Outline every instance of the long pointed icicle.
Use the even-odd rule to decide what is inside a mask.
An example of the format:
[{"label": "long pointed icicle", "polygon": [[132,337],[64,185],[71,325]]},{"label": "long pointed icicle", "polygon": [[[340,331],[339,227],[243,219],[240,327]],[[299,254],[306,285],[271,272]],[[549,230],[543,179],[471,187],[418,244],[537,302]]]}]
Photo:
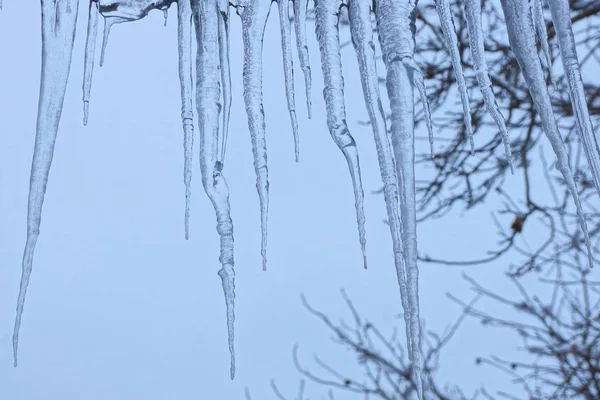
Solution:
[{"label": "long pointed icicle", "polygon": [[324,79],[324,86],[323,93],[326,105],[328,128],[333,139],[344,155],[352,178],[359,235],[363,258],[364,267],[367,268],[366,253],[366,242],[364,208],[364,196],[362,184],[358,151],[356,144],[348,129],[346,121],[344,98],[344,84],[342,72],[339,37],[339,11],[341,4],[341,0],[315,0],[315,23],[317,39],[320,46],[322,71]]},{"label": "long pointed icicle", "polygon": [[464,117],[464,121],[471,148],[471,153],[474,153],[473,129],[471,123],[471,114],[467,89],[461,62],[458,46],[458,42],[451,10],[449,0],[436,0],[435,2],[442,30],[444,34],[445,42],[448,53],[449,53],[462,103]]},{"label": "long pointed icicle", "polygon": [[465,17],[469,38],[471,54],[479,87],[481,93],[488,112],[498,127],[502,137],[505,149],[505,154],[507,158],[512,174],[514,174],[514,166],[510,144],[509,134],[506,126],[504,117],[501,112],[492,89],[492,84],[489,75],[488,68],[485,57],[484,39],[482,27],[481,14],[481,0],[464,0],[465,10]]},{"label": "long pointed icicle", "polygon": [[221,75],[221,82],[223,90],[223,115],[221,143],[220,161],[223,165],[225,156],[229,130],[231,108],[232,100],[231,79],[229,51],[230,47],[229,21],[230,15],[229,4],[229,0],[219,0],[219,47]]},{"label": "long pointed icicle", "polygon": [[557,159],[557,167],[561,173],[572,196],[576,206],[580,224],[583,232],[588,253],[590,268],[593,264],[592,250],[586,221],[575,181],[569,163],[567,150],[560,133],[553,111],[550,96],[544,78],[543,70],[537,54],[534,31],[531,12],[527,0],[500,0],[503,7],[510,44],[516,58],[533,100],[536,109],[540,116],[542,127],[552,146]]},{"label": "long pointed icicle", "polygon": [[548,73],[554,86],[555,90],[557,90],[556,81],[554,76],[552,72],[552,62],[549,47],[548,41],[548,37],[542,4],[541,0],[531,0],[532,4],[534,22],[538,39],[541,45],[542,50],[544,54]]},{"label": "long pointed icicle", "polygon": [[409,63],[414,62],[415,36],[415,24],[416,2],[412,0],[407,1],[393,0],[380,0],[377,4],[376,13],[378,33],[384,62],[387,70],[387,90],[391,108],[391,136],[396,162],[396,171],[399,183],[400,212],[402,221],[403,264],[396,264],[396,268],[407,327],[408,354],[413,367],[413,374],[416,383],[418,399],[423,400],[422,366],[420,348],[420,340],[421,336],[418,285],[415,184],[414,162],[415,158],[414,140],[414,112],[412,68]]},{"label": "long pointed icicle", "polygon": [[17,367],[17,359],[20,328],[26,294],[32,270],[34,252],[39,232],[43,203],[57,135],[70,70],[77,20],[78,0],[41,0],[42,16],[42,67],[35,142],[29,190],[27,225],[27,237],[23,257],[21,281],[17,304],[16,315],[13,337],[13,346],[14,366]]},{"label": "long pointed icicle", "polygon": [[576,121],[578,130],[591,171],[596,189],[600,195],[600,152],[598,143],[590,117],[585,94],[572,26],[569,9],[569,5],[568,1],[558,0],[550,0],[549,3],[553,21],[558,39],[564,71],[569,88],[569,92],[572,106]]},{"label": "long pointed icicle", "polygon": [[[358,61],[365,102],[372,126],[377,152],[380,171],[384,187],[384,195],[392,240],[393,247],[394,261],[397,270],[403,270],[404,266],[401,231],[401,221],[399,213],[399,202],[398,183],[395,165],[395,159],[387,131],[387,124],[382,104],[380,98],[378,77],[375,58],[375,49],[372,45],[373,41],[373,32],[370,14],[370,5],[362,0],[349,0],[349,15],[352,40],[357,54]],[[402,306],[408,310],[408,299],[406,290],[402,290]],[[409,319],[406,320],[407,336],[409,335]],[[407,319],[409,314],[405,313]]]},{"label": "long pointed icicle", "polygon": [[309,55],[306,32],[306,19],[308,4],[308,0],[293,0],[294,6],[294,19],[295,33],[299,60],[301,68],[303,72],[305,83],[305,89],[308,117],[311,120],[312,114],[311,87],[312,83],[310,63]]},{"label": "long pointed icicle", "polygon": [[190,203],[191,205],[191,185],[193,161],[193,153],[194,119],[193,108],[192,47],[192,10],[190,0],[180,0],[178,3],[178,45],[179,75],[182,105],[181,108],[181,114],[184,136],[183,144],[184,150],[184,174],[185,196],[185,208],[184,225],[185,239],[189,240]]},{"label": "long pointed icicle", "polygon": [[83,93],[84,116],[83,121],[84,126],[86,126],[88,122],[89,112],[89,107],[91,88],[93,73],[96,45],[98,20],[99,14],[97,2],[90,0],[87,33],[85,49],[84,68]]},{"label": "long pointed icicle", "polygon": [[103,39],[101,51],[100,61],[99,64],[101,68],[104,64],[105,54],[111,29],[113,24],[117,23],[117,18],[113,17],[105,17],[104,22]]},{"label": "long pointed icicle", "polygon": [[251,137],[255,171],[257,178],[256,185],[259,197],[261,213],[261,250],[263,270],[266,270],[267,224],[269,192],[266,139],[266,128],[263,104],[262,81],[262,74],[263,40],[266,23],[270,10],[270,1],[252,0],[244,7],[241,13],[244,50],[244,60],[243,75],[244,97]]},{"label": "long pointed icicle", "polygon": [[233,380],[235,375],[234,326],[235,315],[234,310],[235,291],[234,278],[234,248],[233,225],[230,215],[229,192],[227,184],[221,170],[221,165],[218,161],[218,140],[220,104],[220,87],[218,35],[218,17],[217,0],[193,0],[195,4],[195,24],[198,47],[197,62],[197,80],[196,97],[200,136],[200,163],[203,186],[214,207],[217,218],[217,228],[220,238],[220,255],[219,259],[222,266],[218,274],[221,278],[226,304],[228,339],[231,362],[230,376]]},{"label": "long pointed icicle", "polygon": [[298,125],[295,108],[294,78],[293,69],[293,64],[291,44],[291,26],[289,18],[289,0],[278,0],[278,7],[280,24],[281,40],[283,58],[286,96],[288,109],[290,116],[293,132],[296,162],[299,162],[299,138]]}]

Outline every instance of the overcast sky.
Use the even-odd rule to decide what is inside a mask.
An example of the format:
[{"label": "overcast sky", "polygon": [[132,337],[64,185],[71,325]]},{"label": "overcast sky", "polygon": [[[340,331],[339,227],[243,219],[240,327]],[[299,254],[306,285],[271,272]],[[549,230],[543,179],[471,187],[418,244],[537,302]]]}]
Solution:
[{"label": "overcast sky", "polygon": [[[274,5],[265,38],[264,96],[268,138],[270,189],[268,272],[261,271],[259,209],[248,129],[241,88],[242,49],[239,19],[233,13],[232,40],[233,109],[225,173],[229,186],[235,232],[237,376],[230,382],[224,303],[219,276],[218,241],[214,211],[202,188],[195,146],[191,239],[184,241],[183,153],[178,74],[175,5],[166,29],[159,11],[140,22],[113,26],[104,67],[95,69],[88,127],[83,127],[81,95],[87,4],[82,0],[69,84],[48,189],[21,332],[19,368],[13,368],[11,340],[26,230],[26,205],[38,101],[41,42],[39,1],[5,0],[0,22],[0,400],[62,399],[73,400],[241,399],[247,386],[255,399],[274,399],[268,384],[272,378],[291,399],[296,392],[299,379],[291,358],[293,344],[300,344],[300,359],[316,373],[312,355],[317,353],[350,376],[359,370],[352,355],[332,346],[329,332],[301,306],[300,293],[334,320],[350,317],[338,290],[343,286],[361,313],[390,335],[396,325],[403,337],[400,300],[382,197],[370,193],[381,186],[372,131],[356,122],[367,120],[352,46],[343,49],[348,123],[360,149],[366,199],[368,270],[363,270],[357,234],[351,183],[345,160],[326,129],[318,49],[312,24],[308,26],[313,76],[313,120],[307,120],[302,73],[296,68],[296,100],[300,130],[300,164],[294,162],[293,139],[286,106],[277,15]],[[485,330],[469,319],[442,355],[439,382],[461,385],[469,393],[484,384],[496,389],[508,383],[503,375],[474,364],[474,357],[495,351],[507,356],[513,355],[516,339],[499,330]],[[419,226],[419,248],[432,256],[463,259],[480,257],[497,240],[487,207]],[[441,333],[460,313],[460,308],[445,299],[448,290],[468,301],[472,296],[456,268],[421,265],[421,309],[428,328]],[[500,278],[507,260],[467,271],[473,276],[494,283],[494,290],[513,290]],[[326,390],[308,383],[307,394],[316,399]],[[519,176],[509,178],[519,185]],[[417,169],[418,178],[427,173]]]}]

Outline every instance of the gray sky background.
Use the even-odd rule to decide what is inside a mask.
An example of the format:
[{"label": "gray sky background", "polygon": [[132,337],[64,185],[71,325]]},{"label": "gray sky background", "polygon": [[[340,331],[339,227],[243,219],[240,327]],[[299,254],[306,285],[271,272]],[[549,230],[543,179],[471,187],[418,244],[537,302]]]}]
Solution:
[{"label": "gray sky background", "polygon": [[[274,399],[268,384],[272,378],[291,399],[300,380],[290,357],[294,343],[300,344],[300,358],[315,372],[311,357],[316,353],[349,374],[359,371],[352,355],[332,346],[329,332],[301,306],[299,293],[335,320],[349,316],[338,290],[343,286],[362,314],[389,334],[399,326],[401,307],[382,197],[370,194],[381,186],[371,130],[356,123],[367,119],[352,46],[343,49],[348,123],[360,147],[365,191],[369,270],[363,270],[356,226],[350,177],[343,157],[331,139],[326,127],[318,49],[312,24],[308,26],[313,76],[313,120],[306,118],[303,80],[294,50],[297,107],[301,138],[301,163],[294,163],[292,134],[285,102],[278,20],[274,4],[265,37],[264,89],[271,188],[269,223],[268,272],[261,271],[259,211],[248,128],[241,90],[241,35],[239,18],[233,14],[232,40],[233,110],[225,173],[230,189],[235,232],[237,377],[232,383],[229,378],[224,301],[219,277],[218,242],[214,212],[201,184],[195,140],[191,240],[183,238],[184,191],[182,134],[177,66],[176,9],[171,7],[168,27],[163,28],[163,13],[155,12],[141,22],[113,26],[104,67],[95,69],[89,125],[83,128],[81,94],[88,3],[82,1],[70,77],[21,332],[19,368],[13,369],[11,340],[26,228],[27,194],[36,120],[41,46],[39,2],[6,0],[0,16],[0,376],[0,400],[242,399],[244,387],[249,387],[254,399]],[[488,355],[492,350],[510,357],[517,340],[504,332],[482,328],[469,319],[443,353],[439,381],[460,385],[469,393],[480,386],[505,387],[509,382],[502,374],[474,364],[475,355]],[[434,257],[475,258],[497,240],[488,207],[419,225],[419,248]],[[444,297],[448,290],[468,301],[471,296],[458,268],[421,265],[421,309],[428,328],[441,333],[462,311]],[[502,275],[506,261],[468,270],[470,274],[498,290],[513,291]],[[316,399],[326,390],[309,383],[306,393]],[[520,175],[509,179],[520,185]],[[418,178],[428,172],[417,170]]]}]

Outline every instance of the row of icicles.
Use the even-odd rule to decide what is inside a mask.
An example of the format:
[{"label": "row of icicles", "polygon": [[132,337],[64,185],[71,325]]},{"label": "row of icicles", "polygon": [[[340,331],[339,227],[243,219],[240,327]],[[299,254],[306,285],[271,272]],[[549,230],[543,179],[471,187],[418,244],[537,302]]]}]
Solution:
[{"label": "row of icicles", "polygon": [[[433,155],[433,131],[422,73],[414,60],[416,2],[412,0],[315,0],[315,28],[320,50],[328,128],[333,139],[345,156],[352,179],[360,243],[366,268],[366,249],[361,174],[357,147],[346,123],[343,76],[340,53],[339,22],[341,7],[347,7],[352,41],[356,50],[366,108],[371,121],[381,174],[406,327],[408,354],[413,367],[417,398],[423,399],[423,387],[420,348],[414,159],[414,86],[422,99]],[[242,22],[244,53],[243,86],[260,202],[263,268],[266,268],[268,181],[265,123],[262,95],[262,52],[264,32],[272,0],[178,0],[178,42],[184,140],[185,238],[189,238],[189,228],[194,120],[192,36],[195,30],[198,47],[196,65],[196,102],[200,142],[200,162],[203,186],[215,209],[220,243],[221,278],[226,301],[228,338],[231,357],[231,379],[235,372],[234,346],[234,296],[233,225],[230,217],[229,194],[223,171],[232,97],[229,58],[230,6],[234,6]],[[79,0],[41,0],[43,56],[39,109],[29,195],[27,240],[23,260],[23,270],[13,340],[15,367],[17,363],[18,337],[25,296],[32,268],[33,254],[39,231],[42,205],[70,69]],[[586,223],[565,147],[554,116],[545,76],[552,67],[541,0],[502,0],[509,41],[557,159],[557,166],[573,196],[592,265],[592,255]],[[567,0],[549,0],[549,6],[558,40],[578,129],[597,189],[600,194],[600,153],[587,108]],[[113,24],[142,19],[154,8],[166,11],[175,0],[90,0],[83,84],[84,121],[87,125],[99,16],[104,16],[104,33],[100,62],[102,66],[110,29]],[[311,115],[311,73],[306,33],[308,0],[278,0],[286,96],[295,144],[295,157],[299,159],[299,137],[295,106],[293,63],[289,9],[293,2],[295,37],[300,65],[304,78],[309,119]],[[514,173],[507,127],[493,93],[486,63],[480,0],[462,0],[476,78],[486,106],[502,137],[510,167]],[[453,66],[464,113],[464,120],[472,151],[473,142],[469,102],[449,0],[437,0],[436,5],[446,46]],[[389,127],[381,103],[373,42],[373,12],[386,72],[386,85],[391,111]],[[536,49],[536,35],[546,59],[543,67]]]}]

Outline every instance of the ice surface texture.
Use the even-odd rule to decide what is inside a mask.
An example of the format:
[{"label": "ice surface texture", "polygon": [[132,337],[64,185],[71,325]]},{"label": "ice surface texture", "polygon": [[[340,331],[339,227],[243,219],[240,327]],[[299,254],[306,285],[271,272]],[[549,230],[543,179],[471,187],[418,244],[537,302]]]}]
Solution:
[{"label": "ice surface texture", "polygon": [[[345,157],[352,179],[360,243],[366,267],[366,240],[363,198],[358,149],[346,123],[343,72],[340,53],[339,22],[341,7],[348,7],[351,35],[357,57],[366,108],[370,119],[376,146],[392,240],[394,260],[405,318],[408,352],[417,383],[421,381],[420,326],[418,284],[414,150],[414,91],[415,87],[423,102],[433,153],[433,131],[422,74],[414,59],[416,0],[314,0],[316,34],[321,56],[328,130]],[[269,193],[265,115],[262,90],[262,52],[264,32],[273,0],[90,0],[89,7],[83,85],[84,125],[88,122],[99,18],[105,18],[100,66],[104,59],[111,27],[115,24],[143,19],[154,8],[165,12],[175,2],[178,8],[178,39],[184,157],[185,215],[185,238],[189,237],[190,206],[194,128],[193,94],[195,88],[202,184],[215,209],[220,240],[220,275],[225,296],[232,380],[235,372],[234,343],[234,241],[228,189],[223,173],[232,98],[229,55],[230,8],[234,6],[241,20],[244,51],[243,92],[253,152],[257,191],[260,199],[261,255],[266,270],[267,224]],[[17,363],[20,324],[39,231],[43,202],[69,74],[79,0],[42,0],[42,68],[37,125],[28,202],[27,235],[13,340],[15,367]],[[502,0],[509,41],[557,159],[557,165],[575,201],[586,243],[589,247],[588,233],[576,186],[567,161],[566,149],[554,117],[543,68],[536,47],[536,38],[541,42],[546,70],[551,66],[542,0]],[[591,123],[585,98],[567,0],[549,0],[549,8],[555,28],[578,129],[597,189],[600,194],[600,151]],[[284,86],[292,127],[296,160],[299,156],[299,136],[295,105],[294,74],[291,37],[294,30],[299,62],[304,78],[308,116],[311,117],[311,71],[306,32],[308,0],[277,0],[285,78]],[[507,127],[493,94],[486,61],[479,0],[463,0],[471,53],[477,80],[486,106],[504,141],[508,161],[513,168]],[[455,73],[464,113],[465,126],[472,142],[470,108],[449,0],[436,0],[436,4],[446,45]],[[386,120],[378,88],[373,27],[377,33],[386,70],[386,85],[391,111],[390,126]],[[194,32],[197,43],[195,78],[192,47]],[[423,386],[418,383],[417,394],[423,399]],[[291,10],[295,16],[293,31],[289,19]]]}]

